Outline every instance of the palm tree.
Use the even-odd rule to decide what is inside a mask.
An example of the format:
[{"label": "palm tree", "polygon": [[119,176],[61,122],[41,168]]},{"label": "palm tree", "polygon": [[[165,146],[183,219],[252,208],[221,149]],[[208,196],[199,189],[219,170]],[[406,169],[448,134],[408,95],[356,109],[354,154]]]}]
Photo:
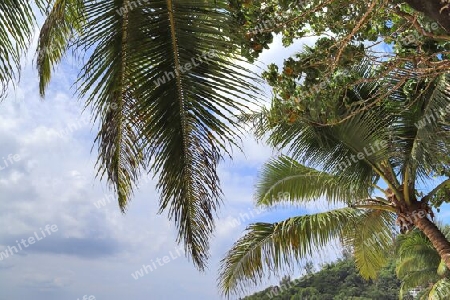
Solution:
[{"label": "palm tree", "polygon": [[[278,272],[300,260],[309,257],[332,241],[339,240],[345,245],[352,248],[357,267],[364,278],[375,278],[379,269],[384,265],[393,246],[396,224],[400,226],[401,232],[407,232],[416,227],[427,236],[446,266],[450,267],[450,243],[433,222],[433,213],[429,205],[441,203],[450,183],[448,169],[449,141],[448,110],[450,103],[450,74],[425,79],[415,78],[405,81],[396,75],[402,70],[392,71],[384,83],[365,79],[377,72],[366,61],[345,73],[359,83],[350,88],[330,81],[328,88],[317,92],[329,98],[320,98],[314,93],[309,99],[326,99],[323,111],[312,111],[298,98],[293,101],[273,99],[271,108],[252,117],[259,137],[266,135],[270,144],[286,150],[291,156],[281,156],[270,160],[262,169],[255,195],[256,205],[272,206],[282,203],[301,205],[323,199],[336,208],[328,211],[309,215],[295,216],[276,223],[257,223],[249,225],[246,234],[235,243],[222,261],[219,279],[219,287],[226,295],[242,292],[246,286],[259,283],[266,272]],[[442,182],[424,196],[416,189],[419,182],[428,182],[439,175]],[[334,114],[338,120],[326,124],[327,119]],[[435,112],[443,113],[444,118],[437,118]],[[391,85],[401,86],[398,92]]]},{"label": "palm tree", "polygon": [[[150,172],[159,178],[157,189],[161,192],[160,212],[166,211],[178,228],[177,242],[183,242],[195,265],[202,270],[208,256],[209,238],[214,228],[213,216],[220,204],[222,194],[217,173],[217,165],[224,155],[230,155],[230,146],[239,144],[240,125],[233,116],[244,112],[247,103],[257,98],[258,91],[253,74],[242,66],[238,47],[241,42],[234,33],[233,14],[224,0],[185,1],[173,0],[158,1],[134,0],[48,0],[39,6],[46,16],[40,32],[36,59],[40,82],[40,94],[44,95],[54,67],[72,50],[85,59],[81,65],[76,85],[78,94],[93,111],[93,119],[101,124],[96,139],[98,146],[98,174],[105,177],[117,194],[121,210],[125,211],[142,171]],[[19,65],[18,55],[25,50],[34,22],[33,10],[26,0],[1,2],[0,7],[1,18],[0,23],[0,80],[2,84],[13,78],[15,67]],[[13,32],[8,32],[11,26],[2,26],[12,24]],[[9,38],[17,44],[8,44]]]},{"label": "palm tree", "polygon": [[[20,64],[21,57],[28,46],[34,32],[35,19],[31,2],[27,0],[5,0],[0,2],[0,12],[2,17],[0,19],[0,101],[5,97],[9,84],[19,77],[18,71]],[[41,9],[43,10],[44,0],[36,0],[35,3]]]},{"label": "palm tree", "polygon": [[[425,289],[421,292],[422,296],[421,299],[427,299],[446,300],[450,295],[450,287],[449,270],[444,263],[428,238],[421,232],[416,229],[407,234],[398,236],[396,251],[398,257],[396,271],[398,277],[402,282],[400,293],[400,300],[410,290],[420,286]],[[450,239],[450,227],[447,226],[440,230],[445,234],[447,239]]]}]

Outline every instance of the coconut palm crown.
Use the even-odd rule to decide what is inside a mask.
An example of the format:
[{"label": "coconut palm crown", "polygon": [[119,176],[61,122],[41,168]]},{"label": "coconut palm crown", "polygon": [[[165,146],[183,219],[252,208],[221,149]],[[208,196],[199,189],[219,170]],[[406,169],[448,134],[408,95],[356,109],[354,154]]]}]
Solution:
[{"label": "coconut palm crown", "polygon": [[[416,78],[406,81],[395,75],[402,70],[391,71],[384,82],[369,80],[375,72],[381,72],[366,62],[362,62],[358,66],[344,70],[337,70],[355,82],[352,87],[342,84],[335,84],[335,79],[331,78],[325,88],[317,92],[308,92],[309,98],[296,97],[293,101],[275,98],[271,108],[247,117],[254,122],[258,138],[267,137],[271,145],[285,150],[287,154],[271,159],[262,169],[255,193],[256,204],[262,206],[273,206],[280,204],[304,205],[321,199],[338,208],[320,213],[290,217],[286,220],[274,223],[256,223],[249,225],[245,234],[233,246],[222,261],[218,285],[225,295],[243,292],[246,287],[257,284],[269,273],[277,273],[312,255],[332,241],[338,240],[352,249],[358,269],[364,278],[374,278],[392,252],[395,234],[417,228],[427,236],[446,266],[450,267],[450,243],[433,222],[432,205],[437,206],[445,200],[449,189],[449,162],[450,136],[448,120],[450,109],[450,75],[436,76],[432,78]],[[307,101],[324,101],[324,110],[314,112],[303,102]],[[426,195],[419,192],[418,185],[432,182],[435,186]],[[343,75],[339,75],[336,80],[342,80]]]}]

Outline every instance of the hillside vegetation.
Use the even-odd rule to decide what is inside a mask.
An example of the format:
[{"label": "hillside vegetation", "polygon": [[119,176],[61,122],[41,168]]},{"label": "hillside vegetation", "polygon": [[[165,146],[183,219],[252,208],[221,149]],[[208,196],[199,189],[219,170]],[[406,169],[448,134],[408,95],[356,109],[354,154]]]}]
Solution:
[{"label": "hillside vegetation", "polygon": [[343,258],[334,263],[327,264],[323,265],[320,271],[292,280],[288,277],[283,278],[278,286],[273,286],[249,296],[240,299],[245,300],[266,300],[270,299],[275,300],[346,300],[397,300],[399,296],[400,282],[396,277],[395,272],[395,261],[393,260],[381,271],[377,280],[371,281],[366,281],[359,275],[352,258]]}]

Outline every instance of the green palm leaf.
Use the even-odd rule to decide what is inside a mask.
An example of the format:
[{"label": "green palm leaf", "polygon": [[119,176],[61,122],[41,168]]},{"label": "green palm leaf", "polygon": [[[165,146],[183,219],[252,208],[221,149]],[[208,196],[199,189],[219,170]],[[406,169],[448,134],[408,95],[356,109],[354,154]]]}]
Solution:
[{"label": "green palm leaf", "polygon": [[[415,230],[410,233],[398,236],[397,241],[397,251],[398,261],[396,269],[397,276],[401,278],[410,272],[418,269],[419,268],[425,268],[432,265],[437,267],[441,260],[439,255],[433,247],[430,241],[418,230]],[[434,273],[436,272],[436,268],[434,268]]]},{"label": "green palm leaf", "polygon": [[[378,180],[380,174],[385,173],[379,166],[390,155],[389,140],[389,126],[394,119],[386,115],[386,111],[381,106],[365,112],[358,113],[340,123],[328,126],[309,120],[300,119],[291,125],[285,122],[278,122],[275,126],[269,127],[272,112],[263,112],[258,115],[247,116],[247,119],[253,119],[258,132],[270,128],[268,142],[274,146],[287,149],[292,158],[311,167],[317,168],[331,174],[337,174],[341,177],[345,177],[348,182],[354,182],[356,186],[368,187]],[[365,97],[371,97],[371,89],[361,88],[356,92],[348,94],[355,97],[354,102],[358,101],[362,97],[362,93],[366,93]],[[262,120],[256,120],[259,116]],[[275,113],[278,108],[274,107]]]},{"label": "green palm leaf", "polygon": [[45,21],[41,28],[39,38],[39,43],[37,49],[37,66],[39,77],[39,88],[41,96],[44,96],[46,87],[50,81],[53,66],[60,62],[70,45],[70,41],[74,39],[74,35],[81,33],[84,14],[84,5],[83,0],[54,0],[49,3],[50,10],[46,17]]},{"label": "green palm leaf", "polygon": [[[429,175],[432,170],[442,170],[447,163],[448,142],[450,141],[448,118],[450,114],[450,74],[443,74],[434,78],[423,80],[424,79],[411,78],[403,87],[403,92],[397,92],[391,95],[392,102],[397,103],[393,108],[392,113],[397,114],[397,119],[392,127],[393,145],[392,159],[398,164],[402,176],[408,176],[408,181],[414,183],[417,177],[422,179]],[[415,91],[413,95],[409,90]]]},{"label": "green palm leaf", "polygon": [[355,258],[355,262],[361,276],[366,279],[375,279],[379,270],[386,264],[394,243],[395,214],[388,211],[368,209],[358,216],[348,222],[347,226],[343,235],[343,244],[353,249],[353,253]]},{"label": "green palm leaf", "polygon": [[[400,292],[400,299],[402,299],[402,295],[411,289],[421,286],[426,288],[422,293],[424,299],[447,299],[450,293],[445,294],[445,287],[448,283],[445,277],[448,270],[430,241],[422,232],[415,230],[407,234],[399,235],[397,239],[397,244],[396,251],[398,259],[397,264],[396,271],[398,278],[402,280]],[[448,227],[443,227],[442,232],[448,236]],[[438,283],[443,285],[435,287]],[[439,281],[444,280],[443,283]]]},{"label": "green palm leaf", "polygon": [[[33,32],[34,34],[35,18],[31,2],[27,0],[5,0],[0,2],[0,85],[0,101],[6,94],[6,90],[10,82],[16,80],[18,76],[18,72],[20,68],[20,60],[22,56],[28,48]],[[40,9],[43,9],[44,0],[36,0],[35,3]]]},{"label": "green palm leaf", "polygon": [[[398,278],[403,279],[401,278],[406,278],[410,273],[415,272],[425,272],[430,273],[428,272],[436,273],[436,269],[434,266],[432,267],[423,259],[417,259],[413,256],[403,259],[397,264],[396,271]],[[425,277],[430,277],[430,275],[426,275]]]},{"label": "green palm leaf", "polygon": [[344,208],[316,214],[289,218],[284,221],[272,224],[268,223],[256,223],[249,226],[245,235],[237,241],[222,261],[219,279],[219,286],[225,295],[238,292],[246,286],[260,282],[266,269],[276,272],[283,268],[292,266],[294,262],[298,262],[303,258],[310,256],[333,240],[339,238],[350,220],[358,216],[360,211],[349,208]]},{"label": "green palm leaf", "polygon": [[254,75],[241,66],[242,59],[237,55],[239,42],[233,32],[234,26],[226,1],[151,1],[139,2],[127,0],[84,0],[77,11],[67,12],[68,6],[55,5],[49,16],[48,26],[54,26],[56,22],[63,21],[61,33],[43,28],[40,45],[56,45],[56,52],[40,61],[41,87],[45,88],[48,81],[51,67],[60,60],[69,42],[69,32],[76,32],[73,47],[86,53],[88,58],[80,73],[78,81],[78,93],[94,111],[94,120],[99,121],[100,127],[96,140],[99,147],[98,167],[100,176],[105,176],[117,193],[120,208],[124,211],[139,177],[140,172],[144,170],[159,176],[157,187],[161,194],[160,211],[168,211],[170,219],[174,219],[179,231],[177,241],[182,242],[198,268],[203,270],[208,256],[209,238],[214,228],[213,214],[220,204],[221,191],[217,174],[217,164],[229,150],[230,145],[239,145],[239,132],[241,128],[235,117],[246,109],[245,104],[259,96]]},{"label": "green palm leaf", "polygon": [[278,202],[286,201],[295,202],[315,201],[323,196],[327,201],[334,203],[338,202],[350,204],[369,197],[372,186],[363,185],[357,186],[359,182],[355,182],[347,177],[328,174],[305,166],[286,156],[282,156],[271,160],[265,164],[261,172],[256,191],[256,202],[260,205],[272,205]]},{"label": "green palm leaf", "polygon": [[120,208],[124,211],[132,192],[132,186],[137,180],[140,168],[144,166],[142,143],[139,137],[139,117],[135,112],[138,99],[134,94],[131,86],[134,63],[139,59],[138,55],[134,50],[139,50],[143,41],[137,40],[142,37],[145,41],[144,35],[134,28],[141,15],[140,10],[133,10],[121,16],[115,12],[116,5],[122,6],[127,4],[127,0],[114,3],[109,1],[85,1],[86,24],[83,32],[78,41],[79,46],[95,45],[94,51],[81,71],[79,91],[81,96],[87,98],[87,103],[94,108],[95,118],[102,123],[96,139],[99,145],[99,156],[98,161],[99,173],[102,177],[106,174],[117,193]]},{"label": "green palm leaf", "polygon": [[434,300],[444,300],[449,298],[450,296],[450,279],[446,278],[442,279],[441,279],[435,283],[429,293],[429,298],[427,299]]}]

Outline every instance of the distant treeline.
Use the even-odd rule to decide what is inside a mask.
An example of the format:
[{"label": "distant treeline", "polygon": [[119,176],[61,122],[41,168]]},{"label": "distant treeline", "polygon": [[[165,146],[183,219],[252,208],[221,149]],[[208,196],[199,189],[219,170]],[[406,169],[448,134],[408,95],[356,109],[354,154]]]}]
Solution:
[{"label": "distant treeline", "polygon": [[[366,281],[359,275],[353,260],[349,257],[338,260],[339,261],[332,263],[323,265],[320,271],[292,280],[288,276],[283,278],[278,286],[273,286],[249,296],[240,299],[245,300],[348,300],[398,300],[400,287],[400,283],[395,274],[395,261],[393,260],[381,271],[377,280],[373,281]],[[403,298],[410,299],[413,297]]]}]

